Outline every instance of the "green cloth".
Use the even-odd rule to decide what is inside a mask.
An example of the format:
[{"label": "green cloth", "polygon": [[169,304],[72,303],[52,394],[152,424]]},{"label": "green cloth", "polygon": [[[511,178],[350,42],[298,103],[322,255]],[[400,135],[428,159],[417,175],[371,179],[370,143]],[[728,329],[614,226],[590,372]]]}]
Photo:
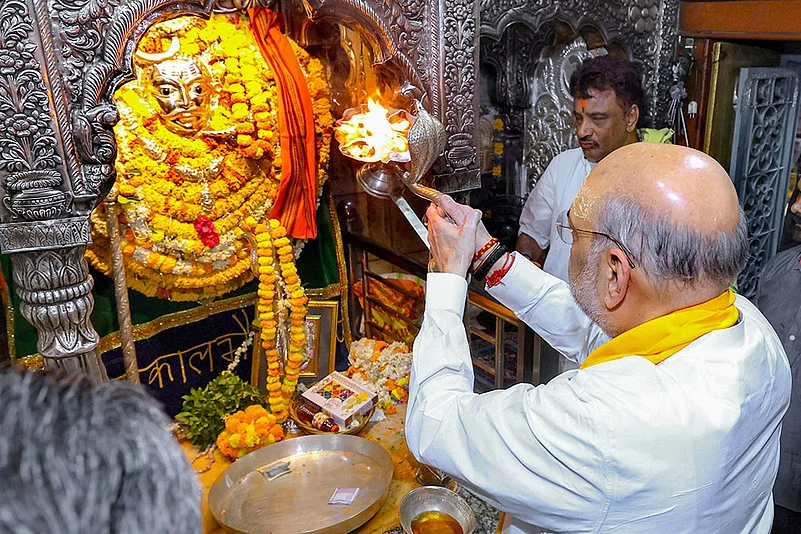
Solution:
[{"label": "green cloth", "polygon": [[659,130],[647,128],[639,129],[641,141],[644,142],[672,144],[674,133],[673,129],[665,128]]},{"label": "green cloth", "polygon": [[[316,214],[318,229],[317,239],[307,241],[297,262],[298,272],[305,288],[310,289],[324,288],[339,282],[335,240],[328,195],[324,193]],[[102,337],[119,329],[113,280],[93,269],[89,269],[95,282],[93,293],[95,304],[91,317],[92,323],[98,333]],[[196,302],[174,302],[146,296],[134,290],[128,290],[132,321],[134,325],[149,322],[159,317],[176,312],[190,309],[203,305]],[[38,335],[35,329],[20,313],[20,300],[16,293],[12,274],[11,259],[3,254],[1,260],[3,273],[11,293],[14,310],[16,357],[22,357],[38,352],[36,345]],[[258,281],[254,279],[241,288],[219,298],[228,298],[257,291]]]}]

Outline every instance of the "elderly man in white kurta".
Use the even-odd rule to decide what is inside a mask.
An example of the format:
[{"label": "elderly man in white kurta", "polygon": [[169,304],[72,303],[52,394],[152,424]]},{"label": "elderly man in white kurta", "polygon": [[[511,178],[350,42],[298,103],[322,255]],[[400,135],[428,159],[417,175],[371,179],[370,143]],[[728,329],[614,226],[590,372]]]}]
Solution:
[{"label": "elderly man in white kurta", "polygon": [[[523,257],[483,246],[489,239],[477,212],[448,200],[428,210],[431,250],[442,272],[428,274],[425,321],[415,344],[406,427],[408,447],[419,460],[446,471],[507,514],[503,532],[748,533],[769,533],[773,514],[772,487],[777,472],[781,421],[789,403],[790,377],[787,359],[775,332],[755,307],[728,289],[747,260],[746,226],[732,184],[724,170],[708,156],[684,147],[638,143],[617,150],[597,165],[586,181],[569,212],[560,217],[560,238],[572,243],[569,271],[570,286],[538,269]],[[473,393],[473,372],[462,316],[467,286],[464,276],[469,267],[486,276],[490,292],[558,349],[582,365],[538,387],[527,384],[479,395]],[[457,225],[442,217],[446,212]]]}]

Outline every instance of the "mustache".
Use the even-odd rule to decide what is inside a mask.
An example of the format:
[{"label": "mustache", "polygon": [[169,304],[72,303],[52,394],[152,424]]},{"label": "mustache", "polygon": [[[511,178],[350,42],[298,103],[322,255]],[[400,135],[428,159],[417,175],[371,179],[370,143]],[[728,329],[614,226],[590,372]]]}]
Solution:
[{"label": "mustache", "polygon": [[593,140],[591,136],[587,136],[579,138],[579,142],[582,143],[593,143],[594,145],[598,145],[598,143]]}]

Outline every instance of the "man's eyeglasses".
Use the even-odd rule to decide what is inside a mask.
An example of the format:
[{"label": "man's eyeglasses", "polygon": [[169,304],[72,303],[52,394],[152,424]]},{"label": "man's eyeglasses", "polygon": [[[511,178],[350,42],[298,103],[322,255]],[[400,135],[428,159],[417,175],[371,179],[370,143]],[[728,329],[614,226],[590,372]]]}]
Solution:
[{"label": "man's eyeglasses", "polygon": [[565,210],[558,215],[556,223],[557,232],[561,240],[570,246],[573,242],[573,232],[577,232],[604,237],[610,240],[623,251],[629,264],[632,269],[636,267],[632,260],[633,254],[617,239],[607,234],[599,232],[574,228],[570,226],[568,215],[569,210]]}]

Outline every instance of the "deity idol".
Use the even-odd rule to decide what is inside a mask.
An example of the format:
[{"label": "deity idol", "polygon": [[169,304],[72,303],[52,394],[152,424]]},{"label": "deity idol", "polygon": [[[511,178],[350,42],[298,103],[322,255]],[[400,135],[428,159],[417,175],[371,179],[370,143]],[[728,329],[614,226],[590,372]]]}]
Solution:
[{"label": "deity idol", "polygon": [[[115,129],[118,146],[117,179],[121,249],[129,287],[144,294],[177,301],[200,301],[218,297],[252,280],[251,253],[258,254],[259,310],[262,321],[262,340],[268,359],[268,387],[280,413],[282,398],[294,390],[306,337],[304,332],[306,299],[294,263],[294,250],[285,220],[271,212],[286,184],[282,182],[295,141],[280,133],[278,125],[296,119],[280,99],[286,96],[274,72],[275,64],[266,62],[250,28],[249,20],[215,15],[208,21],[190,15],[153,26],[139,43],[135,60],[136,80],[123,86],[114,96],[122,119]],[[308,95],[316,142],[312,152],[317,195],[324,180],[331,134],[330,103],[322,65],[280,34],[284,41],[282,63],[294,64]],[[111,275],[106,218],[100,207],[92,216],[94,242],[86,256],[104,274]],[[288,349],[284,384],[279,383],[276,342],[283,331]],[[286,59],[286,49],[294,56]]]}]

